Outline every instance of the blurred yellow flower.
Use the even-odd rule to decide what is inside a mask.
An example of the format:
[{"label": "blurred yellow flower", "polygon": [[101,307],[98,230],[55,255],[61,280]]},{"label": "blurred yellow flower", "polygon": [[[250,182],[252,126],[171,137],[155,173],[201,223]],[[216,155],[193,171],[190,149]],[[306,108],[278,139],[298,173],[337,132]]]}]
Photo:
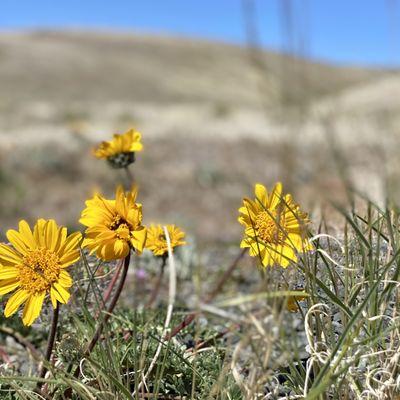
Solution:
[{"label": "blurred yellow flower", "polygon": [[57,308],[57,302],[67,303],[70,296],[68,289],[72,286],[72,278],[65,269],[80,258],[79,246],[81,239],[81,233],[77,232],[67,236],[67,228],[59,227],[54,220],[47,220],[39,219],[32,232],[27,222],[23,220],[19,222],[19,231],[11,230],[7,231],[7,237],[12,247],[5,244],[0,244],[0,296],[15,290],[14,294],[9,298],[4,311],[5,316],[9,317],[17,311],[21,304],[25,303],[22,318],[24,324],[30,326],[39,315],[45,296],[49,294],[53,307]]},{"label": "blurred yellow flower", "polygon": [[306,235],[307,233],[306,229],[309,222],[307,215],[300,211],[299,207],[293,200],[290,194],[282,195],[282,183],[277,183],[269,195],[265,186],[258,184],[255,185],[255,201],[244,198],[243,205],[239,210],[240,215],[238,220],[245,228],[244,237],[241,243],[241,248],[249,248],[250,256],[259,257],[261,262],[264,267],[276,265],[287,267],[291,261],[297,261],[297,253],[312,250],[313,248]]},{"label": "blurred yellow flower", "polygon": [[82,212],[80,222],[87,227],[86,232],[86,237],[83,243],[83,247],[89,248],[92,254],[94,251],[98,257],[107,261],[123,258],[127,256],[132,247],[139,254],[142,252],[146,238],[146,229],[142,224],[142,205],[136,202],[137,193],[136,188],[129,192],[125,193],[122,187],[119,185],[116,191],[115,200],[106,199],[97,193],[92,199],[86,201],[86,207]]},{"label": "blurred yellow flower", "polygon": [[[145,247],[153,252],[154,256],[162,256],[167,255],[168,251],[167,241],[166,239],[164,230],[162,225],[151,225],[147,230],[147,237]],[[172,249],[178,246],[185,245],[186,243],[184,240],[185,234],[180,228],[174,225],[166,225],[169,236]]]},{"label": "blurred yellow flower", "polygon": [[307,296],[300,294],[299,295],[289,296],[287,300],[287,307],[288,311],[293,312],[297,312],[299,311],[299,307],[298,302],[305,300],[307,297]]},{"label": "blurred yellow flower", "polygon": [[135,152],[140,152],[143,148],[141,141],[141,134],[133,129],[131,129],[123,134],[114,134],[112,141],[103,141],[94,151],[95,158],[106,159],[113,168],[124,168],[126,167],[135,161]]}]

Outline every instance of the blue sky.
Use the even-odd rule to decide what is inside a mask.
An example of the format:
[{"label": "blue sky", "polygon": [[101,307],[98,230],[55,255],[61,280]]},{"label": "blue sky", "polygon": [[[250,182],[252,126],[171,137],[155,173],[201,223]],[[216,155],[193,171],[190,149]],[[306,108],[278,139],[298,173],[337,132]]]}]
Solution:
[{"label": "blue sky", "polygon": [[[292,52],[319,59],[342,63],[394,66],[400,64],[400,1],[392,0],[254,0],[259,43],[263,46]],[[204,38],[242,44],[246,43],[246,28],[243,3],[249,0],[38,0],[0,0],[0,30],[8,30],[38,28],[72,28],[129,30],[157,34],[168,34]]]}]

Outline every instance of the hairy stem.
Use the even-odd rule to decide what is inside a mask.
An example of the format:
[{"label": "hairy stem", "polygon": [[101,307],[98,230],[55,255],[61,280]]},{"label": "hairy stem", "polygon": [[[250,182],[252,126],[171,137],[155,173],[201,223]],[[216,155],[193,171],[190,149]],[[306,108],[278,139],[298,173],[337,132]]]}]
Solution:
[{"label": "hairy stem", "polygon": [[130,262],[130,251],[125,258],[123,264],[122,276],[121,277],[115,293],[109,305],[106,310],[106,313],[100,324],[98,326],[94,335],[85,352],[85,356],[88,356],[91,352],[99,339],[104,327],[111,315],[117,303],[122,291],[124,285],[126,280],[127,275]]},{"label": "hairy stem", "polygon": [[128,190],[134,183],[134,176],[132,172],[129,167],[130,166],[127,166],[124,168],[126,173],[128,186]]},{"label": "hairy stem", "polygon": [[[123,261],[122,275],[118,285],[109,305],[106,310],[104,317],[98,326],[94,334],[83,355],[83,359],[84,358],[88,357],[97,343],[100,338],[104,328],[107,322],[111,316],[118,301],[125,283],[127,275],[130,262],[130,251]],[[68,388],[64,393],[64,397],[67,399],[71,398],[72,394],[72,389]],[[78,367],[75,371],[73,375],[76,378],[78,378],[80,374],[80,368]]]},{"label": "hairy stem", "polygon": [[119,259],[113,276],[107,288],[103,298],[104,303],[105,305],[108,301],[112,293],[114,287],[117,281],[121,271],[124,261],[122,258],[120,261]]},{"label": "hairy stem", "polygon": [[[59,314],[60,303],[57,302],[56,308],[53,309],[53,313],[51,327],[48,339],[47,347],[45,355],[45,363],[43,363],[39,374],[39,378],[43,379],[45,376],[47,371],[46,362],[49,363],[51,358],[52,353],[56,336],[57,328],[58,324]],[[42,384],[42,382],[38,381],[36,389],[40,391]]]}]

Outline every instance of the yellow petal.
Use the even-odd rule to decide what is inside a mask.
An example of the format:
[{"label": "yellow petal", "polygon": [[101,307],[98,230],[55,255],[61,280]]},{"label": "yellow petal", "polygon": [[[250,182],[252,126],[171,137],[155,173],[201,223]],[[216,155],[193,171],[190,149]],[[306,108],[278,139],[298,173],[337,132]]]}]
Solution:
[{"label": "yellow petal", "polygon": [[269,253],[271,257],[274,261],[274,263],[284,268],[285,268],[290,265],[291,260],[292,261],[296,261],[297,259],[296,255],[291,247],[284,244],[285,245],[269,246],[268,249]]},{"label": "yellow petal", "polygon": [[3,295],[8,293],[20,286],[19,280],[12,278],[13,279],[1,280],[0,281],[0,295]]},{"label": "yellow petal", "polygon": [[275,261],[271,256],[270,252],[267,250],[265,250],[262,255],[261,262],[262,260],[262,265],[265,267],[271,267],[274,265]]},{"label": "yellow petal", "polygon": [[[299,306],[297,302],[296,303],[296,298],[293,296],[289,296],[287,300],[287,307],[288,311],[293,312],[291,313],[298,312],[299,310]],[[299,301],[298,299],[297,301]]]},{"label": "yellow petal", "polygon": [[125,197],[125,193],[123,188],[120,184],[116,189],[116,193],[115,197],[116,201],[115,206],[117,213],[126,219],[128,211],[126,205]]},{"label": "yellow petal", "polygon": [[73,281],[70,275],[67,271],[63,270],[60,273],[59,280],[59,284],[63,286],[68,288],[72,286],[73,282]]},{"label": "yellow petal", "polygon": [[82,239],[82,234],[79,232],[75,232],[73,233],[67,237],[64,243],[60,248],[58,254],[58,255],[62,257],[62,255],[70,252],[78,248],[80,243]]},{"label": "yellow petal", "polygon": [[44,232],[46,223],[46,220],[42,219],[39,219],[36,223],[35,225],[33,234],[36,242],[39,247],[46,247],[45,240]]},{"label": "yellow petal", "polygon": [[255,185],[255,189],[256,203],[261,206],[265,208],[268,206],[268,193],[266,187],[263,185],[258,183]]},{"label": "yellow petal", "polygon": [[258,257],[262,259],[264,256],[265,247],[263,244],[256,242],[252,242],[254,243],[251,243],[249,251],[250,256],[254,257]]},{"label": "yellow petal", "polygon": [[67,303],[70,297],[70,293],[60,284],[58,283],[54,283],[52,289],[54,289],[54,295],[59,302],[65,304]]},{"label": "yellow petal", "polygon": [[240,244],[240,248],[246,248],[250,247],[250,245],[248,241],[248,239],[243,239]]},{"label": "yellow petal", "polygon": [[147,231],[145,227],[142,226],[141,228],[133,232],[132,233],[131,245],[138,251],[139,255],[143,250],[146,240]]},{"label": "yellow petal", "polygon": [[294,233],[289,233],[286,240],[287,244],[298,251],[302,251],[303,249],[303,239],[301,235]]},{"label": "yellow petal", "polygon": [[295,249],[291,246],[289,244],[289,246],[285,244],[282,249],[282,255],[288,260],[288,264],[291,261],[297,261],[297,255]]},{"label": "yellow petal", "polygon": [[59,237],[58,232],[58,228],[56,222],[52,219],[47,221],[45,228],[45,234],[46,248],[53,252],[55,248],[56,248]]},{"label": "yellow petal", "polygon": [[121,258],[125,258],[128,254],[130,250],[130,248],[127,242],[124,240],[117,239],[114,243],[114,250],[115,258],[119,259]]},{"label": "yellow petal", "polygon": [[271,194],[269,205],[269,207],[267,207],[271,210],[274,210],[282,200],[282,184],[281,182],[277,182]]},{"label": "yellow petal", "polygon": [[30,326],[39,315],[41,311],[43,302],[46,292],[44,291],[30,296],[27,301],[24,308],[22,319],[24,325],[29,326]]},{"label": "yellow petal", "polygon": [[6,234],[7,238],[12,245],[20,254],[25,255],[29,249],[28,245],[27,245],[23,239],[22,235],[18,232],[14,230],[8,230]]},{"label": "yellow petal", "polygon": [[67,228],[65,227],[61,227],[59,231],[59,241],[57,245],[57,246],[54,251],[57,253],[58,253],[59,249],[64,246],[65,243],[67,238]]},{"label": "yellow petal", "polygon": [[98,216],[84,216],[79,219],[79,223],[87,227],[92,226],[100,222]]},{"label": "yellow petal", "polygon": [[20,254],[19,254],[14,250],[10,247],[4,244],[0,244],[0,261],[3,265],[7,265],[9,266],[14,265],[18,265],[22,264],[22,258]]},{"label": "yellow petal", "polygon": [[143,149],[143,145],[141,143],[135,142],[137,143],[132,143],[132,145],[130,147],[130,152],[137,152],[142,150]]},{"label": "yellow petal", "polygon": [[15,278],[19,275],[19,269],[14,266],[0,266],[0,280]]},{"label": "yellow petal", "polygon": [[76,262],[80,259],[80,252],[76,250],[65,254],[60,258],[60,264],[61,268],[65,268]]},{"label": "yellow petal", "polygon": [[50,296],[51,302],[53,306],[54,310],[55,309],[57,308],[57,300],[56,295],[56,291],[53,287],[51,288],[50,289]]},{"label": "yellow petal", "polygon": [[19,223],[19,231],[24,241],[30,249],[35,249],[37,246],[32,232],[29,225],[25,220],[21,220]]},{"label": "yellow petal", "polygon": [[259,211],[264,210],[265,206],[260,205],[258,202],[254,202],[250,200],[245,198],[244,200],[243,198],[243,205],[239,210],[239,212],[244,213],[242,214],[247,215],[253,220],[254,220]]},{"label": "yellow petal", "polygon": [[116,259],[114,252],[114,241],[110,241],[110,242],[104,245],[100,246],[97,252],[98,257],[106,261],[110,261]]},{"label": "yellow petal", "polygon": [[14,293],[9,299],[7,302],[4,312],[5,317],[8,317],[15,313],[18,309],[20,305],[28,299],[29,295],[29,294],[26,290],[20,289]]},{"label": "yellow petal", "polygon": [[113,240],[117,238],[116,232],[111,230],[105,230],[107,231],[103,231],[100,233],[95,233],[92,231],[86,236],[91,237],[92,237],[99,243],[105,243],[110,240]]},{"label": "yellow petal", "polygon": [[81,246],[83,247],[81,248],[89,248],[90,250],[90,254],[91,254],[98,249],[99,245],[97,244],[95,240],[87,238],[85,238],[82,242]]}]

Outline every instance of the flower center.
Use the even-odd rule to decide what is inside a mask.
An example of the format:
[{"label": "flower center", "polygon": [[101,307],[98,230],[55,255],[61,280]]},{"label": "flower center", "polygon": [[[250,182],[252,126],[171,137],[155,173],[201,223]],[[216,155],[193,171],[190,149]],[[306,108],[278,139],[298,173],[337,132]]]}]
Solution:
[{"label": "flower center", "polygon": [[130,236],[130,232],[131,228],[129,223],[123,219],[120,215],[118,215],[114,217],[113,221],[109,224],[109,228],[115,232],[118,239],[129,240]]},{"label": "flower center", "polygon": [[281,242],[284,236],[284,233],[282,229],[283,223],[282,218],[280,219],[276,212],[261,211],[263,212],[258,213],[256,217],[254,226],[259,236],[264,242],[277,244]]},{"label": "flower center", "polygon": [[133,152],[123,152],[108,156],[107,160],[111,167],[116,169],[120,168],[124,168],[135,162],[135,153]]},{"label": "flower center", "polygon": [[49,290],[52,284],[58,280],[61,270],[59,258],[56,254],[45,248],[39,248],[30,251],[24,256],[23,263],[19,268],[19,277],[21,288],[31,293],[36,293]]}]

